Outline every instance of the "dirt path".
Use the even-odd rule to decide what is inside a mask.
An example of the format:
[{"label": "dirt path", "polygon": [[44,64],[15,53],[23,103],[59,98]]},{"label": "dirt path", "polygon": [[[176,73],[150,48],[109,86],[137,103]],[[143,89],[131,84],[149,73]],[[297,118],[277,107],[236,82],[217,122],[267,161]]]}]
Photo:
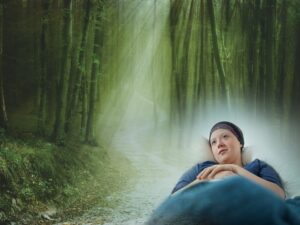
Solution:
[{"label": "dirt path", "polygon": [[114,138],[113,143],[113,148],[117,151],[119,151],[128,158],[134,168],[135,168],[138,174],[131,178],[131,174],[128,174],[128,179],[131,179],[130,186],[129,188],[120,193],[113,193],[109,196],[107,196],[107,200],[117,203],[117,207],[113,209],[97,206],[93,208],[80,217],[74,219],[70,224],[78,224],[93,225],[97,224],[102,225],[140,225],[144,223],[147,218],[152,212],[155,207],[169,194],[178,177],[183,171],[169,161],[167,154],[162,153],[161,149],[153,147],[149,148],[149,139],[147,135],[147,128],[143,129],[119,132]]}]

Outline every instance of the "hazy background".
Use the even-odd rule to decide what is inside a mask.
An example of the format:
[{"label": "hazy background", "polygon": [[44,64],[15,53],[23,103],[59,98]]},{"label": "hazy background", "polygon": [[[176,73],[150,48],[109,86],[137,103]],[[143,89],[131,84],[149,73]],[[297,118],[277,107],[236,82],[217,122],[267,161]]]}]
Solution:
[{"label": "hazy background", "polygon": [[[135,186],[126,193],[114,193],[106,198],[125,198],[119,209],[121,216],[133,211],[132,218],[138,218],[142,210],[147,214],[170,192],[181,174],[195,163],[211,158],[205,142],[211,127],[218,121],[227,120],[237,124],[244,132],[246,146],[250,146],[254,158],[260,158],[273,166],[278,171],[285,183],[290,196],[300,195],[299,161],[300,67],[300,1],[288,0],[272,1],[162,0],[90,0],[86,1],[64,0],[48,1],[13,0],[0,2],[0,94],[1,98],[0,125],[0,134],[8,133],[23,138],[42,137],[61,146],[71,145],[76,148],[78,143],[91,145],[113,157],[117,154],[123,155],[139,174],[134,179]],[[128,172],[126,179],[135,176]],[[74,150],[69,157],[78,154]],[[125,213],[123,208],[129,208]],[[126,168],[119,168],[126,172]],[[99,165],[103,163],[100,158]]]},{"label": "hazy background", "polygon": [[[260,2],[262,3],[233,1],[223,2],[213,2],[215,26],[219,52],[215,49],[209,9],[206,1],[169,1],[118,1],[112,14],[113,18],[108,29],[111,33],[106,43],[104,69],[110,89],[101,105],[99,124],[100,138],[111,143],[121,135],[125,135],[138,142],[143,136],[145,140],[141,146],[132,146],[136,152],[145,151],[161,155],[179,166],[187,168],[197,161],[207,158],[205,151],[201,151],[201,139],[207,138],[212,124],[222,120],[228,120],[237,124],[244,132],[246,146],[252,146],[253,157],[262,159],[273,165],[287,183],[287,188],[292,195],[299,194],[300,181],[297,177],[300,152],[297,145],[299,130],[298,114],[294,110],[298,108],[298,90],[294,90],[299,82],[299,72],[295,56],[300,53],[297,47],[299,24],[298,11],[292,7],[298,4],[292,1]],[[222,72],[217,67],[215,54],[219,54]]]}]

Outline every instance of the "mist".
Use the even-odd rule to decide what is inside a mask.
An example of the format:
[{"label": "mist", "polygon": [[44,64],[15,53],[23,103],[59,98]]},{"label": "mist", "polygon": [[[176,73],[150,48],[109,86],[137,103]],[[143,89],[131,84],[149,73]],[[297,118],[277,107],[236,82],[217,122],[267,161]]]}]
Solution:
[{"label": "mist", "polygon": [[[255,100],[257,105],[253,106],[253,101],[242,97],[236,89],[227,88],[226,94],[230,101],[224,100],[223,95],[205,94],[205,102],[195,103],[193,96],[196,80],[192,77],[188,77],[185,96],[185,109],[179,104],[178,111],[174,110],[172,99],[176,97],[172,91],[176,85],[172,76],[174,68],[172,57],[188,57],[183,55],[184,49],[180,49],[176,52],[172,47],[170,36],[170,1],[164,0],[160,1],[140,1],[120,2],[114,18],[118,18],[110,26],[110,37],[106,43],[105,49],[108,54],[105,56],[104,81],[101,107],[99,111],[98,130],[100,142],[108,144],[109,148],[126,156],[132,161],[139,161],[136,165],[138,170],[145,166],[149,169],[148,179],[155,179],[168,167],[168,182],[162,182],[155,187],[156,192],[161,194],[156,203],[167,195],[182,173],[196,163],[213,158],[207,145],[207,140],[210,129],[216,122],[226,120],[237,124],[243,131],[245,138],[245,145],[251,153],[253,159],[258,158],[265,161],[274,167],[282,177],[290,196],[299,195],[300,180],[297,175],[298,168],[297,164],[300,154],[295,137],[290,135],[291,131],[299,131],[292,121],[286,122],[285,126],[281,126],[286,120],[277,113],[272,112],[280,110],[280,106],[274,106],[275,109],[271,112],[260,106],[263,101]],[[234,87],[230,82],[243,78],[237,78],[239,70],[227,72],[226,78],[230,87]],[[192,48],[188,54],[189,60],[188,68],[193,72],[192,65],[196,63],[194,57]],[[186,22],[183,14],[179,14],[179,23],[183,28]],[[186,30],[177,30],[178,39],[185,34]],[[210,81],[208,77],[203,84],[211,87]],[[207,70],[206,75],[215,76]],[[155,159],[158,163],[154,163],[149,158]],[[182,110],[187,110],[181,114],[177,113]],[[238,80],[236,87],[240,84]]]}]

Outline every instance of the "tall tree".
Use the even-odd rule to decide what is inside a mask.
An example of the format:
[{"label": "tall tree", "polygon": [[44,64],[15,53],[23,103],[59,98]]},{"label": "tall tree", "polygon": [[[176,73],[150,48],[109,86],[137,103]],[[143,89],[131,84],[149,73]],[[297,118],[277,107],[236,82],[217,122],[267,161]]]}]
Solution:
[{"label": "tall tree", "polygon": [[200,42],[197,46],[198,54],[198,68],[196,71],[196,79],[194,80],[198,80],[197,88],[195,94],[198,102],[200,99],[201,94],[205,105],[206,93],[206,88],[205,69],[205,57],[204,53],[205,41],[205,33],[206,29],[205,22],[205,11],[204,0],[201,0],[201,3],[199,4],[200,10],[199,8],[200,16],[199,20],[200,18],[199,41]]},{"label": "tall tree", "polygon": [[57,104],[56,109],[55,123],[53,133],[52,135],[54,140],[59,143],[63,141],[65,137],[65,128],[66,116],[67,94],[70,72],[71,61],[72,33],[72,0],[64,0],[64,10],[63,31],[62,35],[63,45],[62,66],[57,85],[57,91],[56,100]]},{"label": "tall tree", "polygon": [[97,78],[99,74],[100,57],[101,47],[102,46],[101,41],[101,36],[102,38],[101,30],[96,26],[99,26],[100,22],[100,17],[96,15],[94,40],[93,59],[92,70],[90,82],[89,93],[89,105],[87,113],[87,120],[85,136],[85,141],[89,143],[94,143],[94,126],[95,114],[96,92]]},{"label": "tall tree", "polygon": [[[294,51],[294,55],[293,59],[294,61],[293,65],[292,80],[292,90],[291,97],[290,118],[292,118],[292,121],[296,121],[299,117],[300,107],[299,100],[300,102],[300,65],[299,61],[300,55],[300,15],[298,14],[296,18],[296,21],[294,26],[295,28],[295,34],[296,40]],[[298,135],[297,131],[293,133],[296,134],[297,137]]]},{"label": "tall tree", "polygon": [[265,104],[265,107],[270,108],[274,113],[274,104],[275,100],[274,95],[275,92],[274,87],[274,83],[275,79],[274,72],[275,71],[274,66],[274,50],[275,42],[274,44],[275,38],[275,20],[276,0],[267,0],[269,1],[264,1],[263,12],[265,23],[264,21],[265,26],[264,28],[265,36],[264,42],[265,48],[265,63],[264,68],[265,66],[265,72],[264,76],[265,80],[266,96],[265,98],[268,99]]},{"label": "tall tree", "polygon": [[[246,93],[247,98],[249,103],[255,100],[256,91],[257,63],[258,54],[257,53],[257,46],[257,41],[259,33],[259,23],[260,5],[260,1],[249,1],[243,6],[243,10],[241,15],[244,19],[243,20],[242,26],[246,31],[245,36],[246,34],[246,50],[247,54],[244,57],[248,58],[246,68],[247,66],[247,75],[246,79],[249,81],[245,84],[248,86]],[[251,106],[253,107],[256,105],[254,104]]]},{"label": "tall tree", "polygon": [[88,78],[86,73],[84,77],[83,75],[81,78],[80,98],[81,104],[80,103],[81,113],[81,121],[80,126],[81,134],[84,138],[85,136],[87,122],[87,118],[88,102]]},{"label": "tall tree", "polygon": [[[90,0],[84,2],[82,6],[85,13],[83,18],[82,27],[77,43],[74,50],[74,60],[72,64],[75,69],[73,69],[74,74],[73,75],[73,83],[70,83],[69,94],[70,95],[68,103],[67,112],[68,121],[67,122],[67,128],[73,130],[69,126],[74,122],[72,121],[77,120],[85,116],[80,104],[80,100],[83,100],[80,97],[84,84],[84,80],[87,72],[86,58],[88,49],[88,42],[89,30],[92,22],[91,15],[92,6]],[[78,130],[82,129],[79,126],[77,129]],[[79,117],[78,112],[81,112]]]},{"label": "tall tree", "polygon": [[[275,94],[277,97],[277,101],[276,105],[280,105],[284,106],[284,83],[286,76],[285,76],[287,71],[286,70],[287,65],[286,60],[286,50],[285,46],[287,42],[287,15],[288,1],[282,1],[282,6],[280,12],[279,20],[280,26],[279,37],[278,41],[279,43],[277,55],[277,70],[276,89]],[[279,115],[283,115],[285,107],[279,107]]]},{"label": "tall tree", "polygon": [[99,4],[98,7],[97,14],[93,13],[94,27],[93,26],[94,31],[93,50],[93,58],[91,76],[89,91],[89,103],[86,128],[85,137],[85,142],[93,144],[96,144],[95,139],[94,127],[95,117],[96,104],[97,100],[96,96],[98,83],[97,81],[99,76],[100,70],[100,61],[103,42],[103,30],[101,27],[101,19],[103,8],[103,4]]},{"label": "tall tree", "polygon": [[228,106],[227,92],[224,69],[223,68],[221,61],[220,53],[218,45],[217,30],[216,31],[215,15],[214,10],[213,1],[209,0],[207,0],[207,8],[210,21],[212,35],[212,39],[213,51],[214,57],[218,72],[220,81],[221,95],[226,103],[224,104]]},{"label": "tall tree", "polygon": [[39,32],[36,31],[38,34],[36,46],[38,53],[36,54],[38,58],[36,61],[39,63],[36,67],[38,67],[37,71],[39,75],[38,89],[37,98],[38,99],[37,104],[38,115],[37,132],[41,135],[45,135],[46,126],[45,121],[46,123],[46,112],[47,96],[48,90],[47,92],[48,70],[48,63],[47,59],[48,51],[48,41],[49,32],[48,34],[49,24],[49,11],[50,3],[46,1],[42,3],[41,10],[42,17],[41,21],[37,20],[39,27],[41,23],[41,28],[36,30],[41,31]]},{"label": "tall tree", "polygon": [[3,1],[1,0],[0,3],[0,94],[1,100],[0,98],[1,106],[1,113],[0,115],[2,115],[0,119],[0,125],[5,127],[7,124],[8,119],[7,116],[5,99],[4,92],[3,73],[4,72],[3,67],[3,22],[3,17],[4,12]]},{"label": "tall tree", "polygon": [[180,38],[178,34],[178,29],[183,28],[181,29],[185,29],[185,27],[180,27],[180,23],[181,15],[183,10],[186,10],[187,6],[183,3],[185,1],[175,0],[171,2],[170,17],[170,36],[172,48],[172,71],[171,98],[171,120],[175,121],[179,117],[181,116],[176,113],[180,110],[185,110],[181,108],[180,107],[180,98],[181,100],[180,91],[181,93],[180,84],[180,71],[179,67],[180,65],[178,61],[179,54],[180,48]]}]

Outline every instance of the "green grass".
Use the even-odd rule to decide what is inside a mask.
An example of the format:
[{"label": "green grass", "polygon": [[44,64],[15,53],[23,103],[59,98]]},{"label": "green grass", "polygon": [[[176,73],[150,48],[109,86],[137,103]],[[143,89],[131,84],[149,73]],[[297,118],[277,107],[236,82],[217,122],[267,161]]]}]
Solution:
[{"label": "green grass", "polygon": [[25,214],[36,214],[48,205],[54,205],[63,212],[62,217],[68,217],[79,213],[95,204],[108,204],[105,200],[105,196],[113,191],[116,191],[122,188],[126,182],[125,176],[121,170],[118,170],[116,164],[123,164],[128,170],[128,162],[120,157],[114,165],[104,149],[99,147],[92,147],[84,145],[74,145],[77,147],[59,147],[42,139],[34,138],[23,140],[5,136],[6,135],[0,132],[0,223],[7,221],[16,221]]}]

